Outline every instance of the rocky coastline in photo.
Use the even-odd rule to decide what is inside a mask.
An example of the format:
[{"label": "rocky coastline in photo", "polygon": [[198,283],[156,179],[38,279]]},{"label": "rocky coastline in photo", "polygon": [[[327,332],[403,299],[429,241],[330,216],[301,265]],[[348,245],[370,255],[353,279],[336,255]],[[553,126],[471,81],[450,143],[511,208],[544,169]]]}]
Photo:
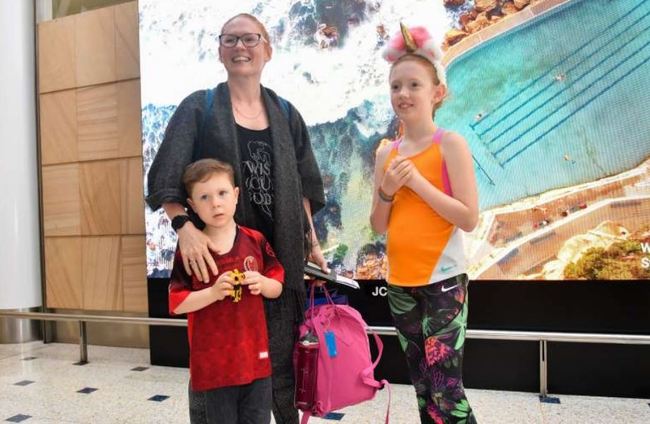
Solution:
[{"label": "rocky coastline in photo", "polygon": [[443,46],[443,50],[457,43],[468,36],[490,26],[506,17],[514,14],[524,9],[530,5],[542,2],[543,0],[442,0],[449,13],[458,13],[455,27],[450,29],[445,35]]}]

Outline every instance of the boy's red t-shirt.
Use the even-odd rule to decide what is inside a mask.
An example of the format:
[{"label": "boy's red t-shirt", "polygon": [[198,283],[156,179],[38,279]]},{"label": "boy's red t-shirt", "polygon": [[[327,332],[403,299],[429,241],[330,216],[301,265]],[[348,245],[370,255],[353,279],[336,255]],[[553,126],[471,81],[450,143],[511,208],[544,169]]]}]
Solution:
[{"label": "boy's red t-shirt", "polygon": [[[222,387],[247,384],[255,380],[271,376],[271,367],[268,348],[268,336],[262,295],[252,295],[247,287],[243,285],[241,301],[235,303],[230,296],[209,305],[200,310],[188,314],[188,335],[190,347],[190,372],[192,389],[198,391],[208,390]],[[191,292],[210,287],[222,273],[237,270],[241,272],[248,271],[257,271],[269,278],[284,283],[284,270],[270,245],[261,233],[249,228],[238,226],[232,250],[224,255],[212,254],[218,267],[219,275],[211,275],[210,283],[206,284],[187,274],[184,269],[180,252],[177,248],[169,289],[169,309],[171,314]]]}]

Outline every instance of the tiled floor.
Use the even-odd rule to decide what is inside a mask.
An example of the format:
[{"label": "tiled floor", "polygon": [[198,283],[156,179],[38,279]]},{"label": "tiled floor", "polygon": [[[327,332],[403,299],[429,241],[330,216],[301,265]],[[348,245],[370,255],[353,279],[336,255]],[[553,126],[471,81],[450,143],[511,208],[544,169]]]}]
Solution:
[{"label": "tiled floor", "polygon": [[[79,358],[79,345],[32,343],[18,345],[0,345],[0,422],[45,423],[187,423],[187,369],[149,366],[149,354],[147,350],[89,346],[89,363],[83,366],[73,365]],[[480,424],[527,424],[541,423],[600,424],[650,424],[650,405],[647,399],[618,399],[559,395],[560,404],[541,403],[535,393],[502,392],[479,390],[468,390],[468,396]],[[395,385],[392,393],[391,424],[412,424],[418,422],[413,392],[411,386]],[[343,415],[339,423],[382,423],[388,395],[383,391],[372,402],[340,411]],[[313,423],[336,423],[336,420],[313,419]]]}]

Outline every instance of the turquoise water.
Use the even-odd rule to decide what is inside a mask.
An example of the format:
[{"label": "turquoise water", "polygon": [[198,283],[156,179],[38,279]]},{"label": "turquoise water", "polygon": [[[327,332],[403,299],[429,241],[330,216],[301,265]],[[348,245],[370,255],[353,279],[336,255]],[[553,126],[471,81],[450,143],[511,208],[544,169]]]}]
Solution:
[{"label": "turquoise water", "polygon": [[650,0],[573,0],[567,4],[485,43],[454,61],[447,71],[450,96],[437,114],[437,122],[443,127],[457,131],[467,138],[474,155],[482,209],[508,203],[553,189],[595,180],[633,168],[650,155]]}]

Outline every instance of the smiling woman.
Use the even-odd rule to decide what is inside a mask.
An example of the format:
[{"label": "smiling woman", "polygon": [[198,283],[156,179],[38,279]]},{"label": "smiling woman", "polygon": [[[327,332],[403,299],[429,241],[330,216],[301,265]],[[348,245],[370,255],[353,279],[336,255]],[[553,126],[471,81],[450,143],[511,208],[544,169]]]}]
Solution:
[{"label": "smiling woman", "polygon": [[[219,58],[227,73],[227,81],[210,90],[202,90],[192,93],[179,104],[166,129],[164,139],[148,174],[148,203],[153,210],[163,207],[178,235],[178,246],[186,272],[207,283],[219,275],[211,252],[219,249],[197,228],[204,224],[195,219],[179,218],[187,215],[185,202],[188,197],[181,180],[183,169],[190,163],[203,158],[213,158],[232,165],[236,184],[239,188],[235,220],[238,224],[260,231],[271,244],[285,270],[284,290],[278,299],[265,300],[273,375],[273,412],[277,423],[298,423],[298,414],[293,405],[294,378],[291,360],[294,337],[286,337],[295,331],[297,322],[302,319],[305,291],[302,272],[305,255],[324,270],[328,270],[313,229],[312,215],[324,205],[323,183],[314,156],[305,124],[299,112],[288,102],[260,83],[263,69],[271,59],[273,52],[266,29],[253,15],[239,14],[226,21],[219,37]],[[192,422],[204,422],[204,392],[190,391],[190,413]]]}]

